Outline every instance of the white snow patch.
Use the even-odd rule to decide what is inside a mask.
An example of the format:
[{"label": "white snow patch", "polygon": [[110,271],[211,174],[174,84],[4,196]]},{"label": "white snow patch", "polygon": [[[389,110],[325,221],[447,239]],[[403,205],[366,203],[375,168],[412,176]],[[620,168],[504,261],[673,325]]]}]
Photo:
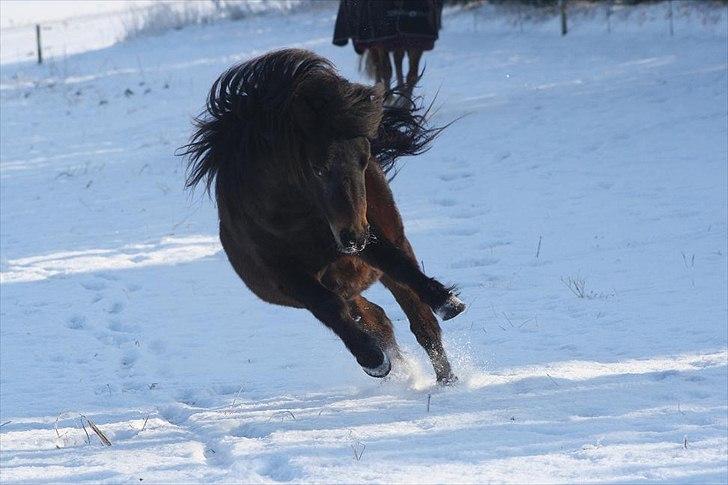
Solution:
[{"label": "white snow patch", "polygon": [[73,274],[146,267],[160,265],[172,265],[190,262],[217,254],[221,249],[218,238],[209,236],[188,236],[184,237],[165,237],[155,244],[138,244],[126,245],[116,249],[92,249],[81,251],[64,251],[43,255],[7,260],[4,264],[8,268],[0,274],[0,283],[13,283],[37,281],[59,275],[63,276]]}]

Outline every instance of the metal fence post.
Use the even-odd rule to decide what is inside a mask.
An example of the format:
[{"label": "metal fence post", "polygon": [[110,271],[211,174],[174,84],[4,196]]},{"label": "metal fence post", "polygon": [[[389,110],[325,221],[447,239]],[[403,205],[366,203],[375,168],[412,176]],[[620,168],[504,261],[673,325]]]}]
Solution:
[{"label": "metal fence post", "polygon": [[566,5],[566,0],[559,0],[559,6],[561,18],[561,32],[562,36],[566,35],[568,30],[567,29]]},{"label": "metal fence post", "polygon": [[36,30],[37,52],[37,60],[38,64],[42,64],[43,59],[42,58],[41,37],[41,28],[40,24],[36,24]]}]

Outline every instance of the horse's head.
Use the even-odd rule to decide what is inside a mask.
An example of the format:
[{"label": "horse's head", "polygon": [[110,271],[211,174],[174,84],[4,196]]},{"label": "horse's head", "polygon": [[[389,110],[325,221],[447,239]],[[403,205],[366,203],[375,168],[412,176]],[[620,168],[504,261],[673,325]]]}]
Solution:
[{"label": "horse's head", "polygon": [[349,139],[332,140],[328,147],[326,156],[313,166],[313,176],[310,185],[319,207],[327,221],[340,252],[347,254],[354,254],[365,248],[369,235],[369,225],[367,219],[367,209],[365,179],[364,173],[370,158],[369,141],[364,137],[357,137]]},{"label": "horse's head", "polygon": [[364,249],[369,237],[365,179],[365,172],[371,157],[369,140],[375,137],[382,117],[382,87],[372,88],[348,82],[336,76],[328,76],[311,83],[304,83],[298,90],[294,107],[294,114],[306,137],[306,176],[308,192],[327,221],[340,253],[354,254]]}]

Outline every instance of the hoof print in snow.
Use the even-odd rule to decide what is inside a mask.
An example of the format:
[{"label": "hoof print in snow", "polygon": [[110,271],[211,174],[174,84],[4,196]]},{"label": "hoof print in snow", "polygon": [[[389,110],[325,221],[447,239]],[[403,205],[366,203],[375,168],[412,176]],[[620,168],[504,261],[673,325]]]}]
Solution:
[{"label": "hoof print in snow", "polygon": [[74,329],[81,329],[85,327],[86,325],[86,318],[82,316],[74,316],[67,321],[66,326],[67,328]]},{"label": "hoof print in snow", "polygon": [[120,302],[114,302],[106,311],[107,313],[112,314],[118,314],[122,312],[124,308],[124,304]]}]

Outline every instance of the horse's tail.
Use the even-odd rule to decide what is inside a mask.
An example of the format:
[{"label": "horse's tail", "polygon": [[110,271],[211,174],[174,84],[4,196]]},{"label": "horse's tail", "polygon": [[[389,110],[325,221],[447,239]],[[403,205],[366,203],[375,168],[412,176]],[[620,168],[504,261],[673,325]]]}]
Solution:
[{"label": "horse's tail", "polygon": [[359,55],[359,59],[358,68],[359,72],[365,74],[369,79],[376,80],[376,64],[372,55],[371,54],[370,49],[366,49],[363,53]]},{"label": "horse's tail", "polygon": [[[374,156],[385,172],[389,173],[395,166],[395,162],[399,157],[417,155],[428,151],[431,147],[431,143],[449,124],[439,127],[429,127],[432,106],[431,102],[427,107],[423,106],[421,97],[409,97],[404,92],[394,89],[385,94],[385,98],[397,99],[396,103],[384,106],[384,112],[377,136],[372,142],[371,149]],[[391,178],[397,175],[395,171]]]}]

